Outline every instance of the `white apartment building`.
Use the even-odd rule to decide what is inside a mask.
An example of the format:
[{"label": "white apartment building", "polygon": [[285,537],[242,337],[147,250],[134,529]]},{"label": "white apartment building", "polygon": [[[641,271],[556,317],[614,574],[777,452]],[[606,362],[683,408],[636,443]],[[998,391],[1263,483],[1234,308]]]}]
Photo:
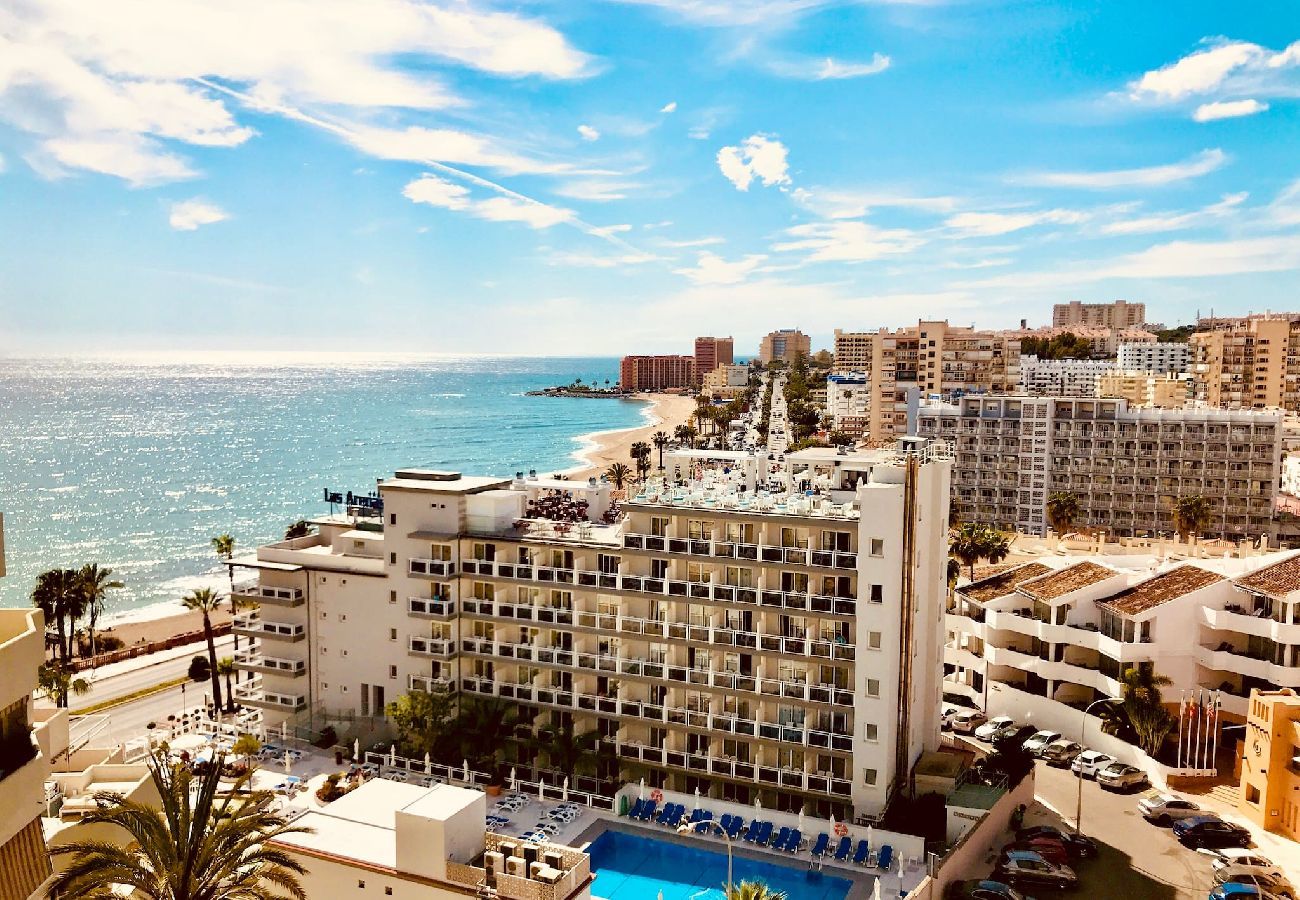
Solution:
[{"label": "white apartment building", "polygon": [[1125,371],[1154,373],[1158,374],[1187,372],[1189,368],[1189,347],[1187,343],[1171,342],[1134,342],[1120,344],[1117,351],[1116,368]]},{"label": "white apartment building", "polygon": [[237,617],[235,631],[258,639],[236,662],[259,678],[236,687],[236,698],[265,710],[271,724],[287,718],[312,728],[349,717],[382,717],[385,704],[407,690],[443,689],[510,700],[531,713],[537,725],[571,725],[578,734],[596,730],[621,762],[656,787],[785,810],[871,822],[923,752],[937,749],[950,464],[942,444],[918,449],[849,454],[821,448],[787,454],[781,463],[757,456],[711,460],[700,450],[666,455],[667,478],[653,478],[620,507],[611,506],[609,484],[404,470],[379,485],[383,519],[320,518],[316,535],[266,545],[238,563],[258,570],[258,579],[236,590],[262,607]]},{"label": "white apartment building", "polygon": [[1077,397],[1097,397],[1099,377],[1113,370],[1114,365],[1111,361],[1088,359],[1040,359],[1033,355],[1020,357],[1020,392],[1036,396]]},{"label": "white apartment building", "polygon": [[826,386],[826,410],[829,417],[831,430],[844,432],[856,438],[863,438],[869,430],[872,387],[868,376],[858,373],[828,375]]},{"label": "white apartment building", "polygon": [[1173,530],[1172,504],[1176,498],[1198,495],[1210,500],[1213,518],[1206,532],[1229,537],[1258,537],[1270,532],[1279,476],[1281,413],[1198,408],[1133,410],[1123,399],[1078,399],[1007,396],[962,398],[957,404],[932,404],[921,407],[915,431],[919,436],[955,442],[953,513],[959,521],[985,523],[1041,535],[1047,532],[1046,502],[1053,492],[1072,492],[1081,508],[1077,526],[1105,529],[1116,535],[1168,533]]},{"label": "white apartment building", "polygon": [[1250,690],[1300,686],[1300,553],[1286,551],[1236,558],[1163,561],[1150,556],[1045,557],[956,588],[946,621],[945,690],[966,694],[993,714],[1012,715],[1051,727],[1045,719],[1063,709],[1077,722],[1078,706],[1099,698],[1121,696],[1120,675],[1129,668],[1148,667],[1173,681],[1163,694],[1172,703],[1181,692],[1201,688],[1223,691],[1223,716],[1244,722]]}]

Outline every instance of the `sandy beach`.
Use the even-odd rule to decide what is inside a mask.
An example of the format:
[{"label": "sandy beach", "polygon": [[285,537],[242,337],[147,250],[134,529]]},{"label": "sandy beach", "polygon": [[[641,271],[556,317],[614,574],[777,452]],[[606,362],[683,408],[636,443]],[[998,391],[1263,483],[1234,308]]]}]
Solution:
[{"label": "sandy beach", "polygon": [[[630,451],[632,444],[641,441],[649,442],[654,433],[662,430],[671,436],[677,426],[686,423],[696,410],[694,397],[665,394],[637,394],[634,399],[650,401],[649,414],[651,421],[646,426],[597,432],[581,436],[586,445],[574,454],[583,463],[564,473],[570,478],[585,478],[603,473],[612,463],[619,462],[633,466]],[[657,465],[658,456],[656,450],[651,460]]]},{"label": "sandy beach", "polygon": [[[128,647],[141,643],[161,642],[180,634],[199,632],[203,629],[202,614],[198,612],[184,612],[147,619],[119,621],[99,630],[99,634],[107,634],[119,638]],[[211,615],[212,625],[219,628],[231,621],[228,604],[223,602],[222,608]]]}]

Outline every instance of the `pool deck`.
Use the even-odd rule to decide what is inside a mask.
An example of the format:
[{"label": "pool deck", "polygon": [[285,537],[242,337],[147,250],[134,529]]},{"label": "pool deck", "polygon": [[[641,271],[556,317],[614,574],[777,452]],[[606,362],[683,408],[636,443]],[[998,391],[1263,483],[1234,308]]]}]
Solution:
[{"label": "pool deck", "polygon": [[[672,828],[634,824],[623,818],[601,816],[598,821],[590,823],[579,835],[566,841],[569,846],[583,849],[606,831],[616,831],[699,849],[704,848],[722,854],[726,854],[726,841],[720,837],[709,838],[698,834],[680,835]],[[821,868],[825,873],[851,881],[852,887],[844,900],[870,900],[874,895],[876,874],[861,867],[847,866],[826,860]],[[809,858],[806,851],[794,856],[787,854],[761,850],[741,841],[732,846],[734,857],[781,865],[793,869],[807,869]],[[896,876],[886,875],[890,879],[896,882]]]}]

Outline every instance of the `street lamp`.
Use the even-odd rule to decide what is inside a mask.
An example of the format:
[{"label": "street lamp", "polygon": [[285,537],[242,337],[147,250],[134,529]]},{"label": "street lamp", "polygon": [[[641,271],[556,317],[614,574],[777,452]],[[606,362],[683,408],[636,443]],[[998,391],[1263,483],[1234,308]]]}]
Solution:
[{"label": "street lamp", "polygon": [[687,834],[697,826],[702,824],[714,829],[725,839],[727,850],[727,870],[726,897],[730,900],[733,892],[733,855],[732,838],[724,828],[716,821],[710,820],[705,822],[685,823],[677,827],[677,834]]},{"label": "street lamp", "polygon": [[[1111,698],[1105,697],[1094,701],[1085,707],[1081,724],[1079,742],[1081,750],[1085,747],[1084,738],[1088,714],[1094,706],[1111,702]],[[1078,775],[1078,787],[1076,809],[1076,835],[1081,835],[1081,821],[1083,778],[1083,769],[1080,765]]]}]

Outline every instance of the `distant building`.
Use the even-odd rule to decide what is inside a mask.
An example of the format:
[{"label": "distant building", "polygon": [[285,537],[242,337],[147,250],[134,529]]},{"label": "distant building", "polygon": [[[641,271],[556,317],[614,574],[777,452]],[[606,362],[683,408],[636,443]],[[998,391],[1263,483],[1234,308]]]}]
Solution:
[{"label": "distant building", "polygon": [[1067,333],[1089,342],[1092,358],[1115,358],[1119,347],[1126,343],[1154,343],[1158,340],[1156,335],[1139,327],[1116,328],[1105,326],[1081,325],[1073,325],[1031,329],[1024,328],[1006,333],[1022,340],[1029,338],[1047,340]]},{"label": "distant building", "polygon": [[1096,397],[1099,377],[1112,371],[1114,366],[1110,361],[1087,359],[1040,359],[1035,356],[1020,356],[1020,389],[1025,393],[1037,396],[1084,397]]},{"label": "distant building", "polygon": [[1188,371],[1189,353],[1188,344],[1176,342],[1137,342],[1135,343],[1121,343],[1117,349],[1116,368],[1124,371],[1162,373],[1182,373]]},{"label": "distant building", "polygon": [[659,356],[624,356],[620,365],[620,388],[629,391],[658,391],[670,389],[682,389],[694,387],[699,383],[694,356],[663,355]]},{"label": "distant building", "polygon": [[768,334],[761,340],[759,358],[765,365],[775,360],[780,360],[788,364],[793,363],[796,357],[800,355],[807,357],[811,355],[811,346],[810,337],[795,329],[782,329]]},{"label": "distant building", "polygon": [[[1300,840],[1300,696],[1290,687],[1277,690],[1251,690],[1249,709],[1241,756],[1241,778],[1238,810],[1257,825],[1295,840]],[[1298,591],[1287,591],[1286,596],[1292,600],[1294,610]]]},{"label": "distant building", "polygon": [[1224,409],[1279,408],[1294,412],[1300,411],[1300,313],[1254,315],[1240,318],[1202,319],[1189,339],[1190,361],[1189,370],[1193,377],[1193,392],[1196,400]]},{"label": "distant building", "polygon": [[934,403],[920,407],[916,434],[956,442],[952,510],[957,521],[995,525],[1041,536],[1047,532],[1046,501],[1053,492],[1071,492],[1078,498],[1077,526],[1097,528],[1122,536],[1173,532],[1173,502],[1182,497],[1201,496],[1210,502],[1211,518],[1204,532],[1231,538],[1256,538],[1271,533],[1279,475],[1281,414],[1209,409],[1132,409],[1125,400],[1005,397],[965,397],[955,404]]},{"label": "distant building", "polygon": [[1053,327],[1084,325],[1111,328],[1121,328],[1145,325],[1145,304],[1118,300],[1111,303],[1086,303],[1075,301],[1053,305]]},{"label": "distant building", "polygon": [[844,432],[855,438],[861,438],[867,435],[870,422],[870,411],[871,383],[867,376],[861,373],[831,374],[826,381],[826,409],[831,421],[831,430]]},{"label": "distant building", "polygon": [[704,374],[701,392],[709,396],[730,399],[740,395],[748,388],[749,380],[749,370],[746,365],[722,364]]},{"label": "distant building", "polygon": [[733,337],[696,337],[694,345],[694,354],[697,373],[702,376],[715,370],[718,366],[732,364],[734,360],[733,351]]},{"label": "distant building", "polygon": [[1189,374],[1159,374],[1143,371],[1126,371],[1114,369],[1098,375],[1096,396],[1108,398],[1120,398],[1128,401],[1130,407],[1178,408],[1186,405],[1190,397],[1191,383]]}]

